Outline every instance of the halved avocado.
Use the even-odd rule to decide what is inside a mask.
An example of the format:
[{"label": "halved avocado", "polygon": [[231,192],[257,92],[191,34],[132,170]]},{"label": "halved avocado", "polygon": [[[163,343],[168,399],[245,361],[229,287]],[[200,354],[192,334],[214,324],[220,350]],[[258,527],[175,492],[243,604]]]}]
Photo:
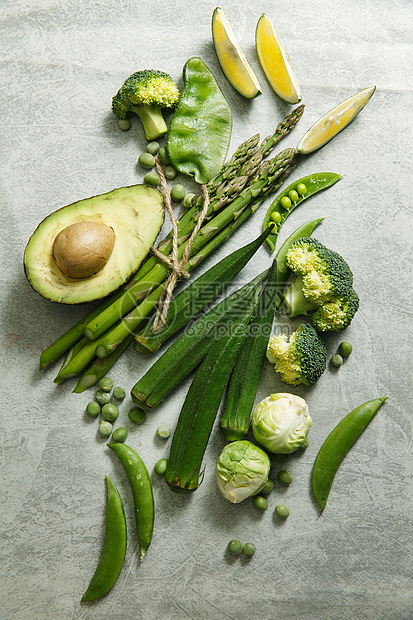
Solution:
[{"label": "halved avocado", "polygon": [[[135,185],[112,190],[108,193],[81,200],[57,210],[45,218],[39,225],[29,240],[24,253],[24,264],[26,276],[34,289],[43,296],[58,303],[75,304],[92,301],[106,296],[125,282],[137,269],[154,243],[164,221],[163,196],[157,189],[143,185]],[[87,264],[90,258],[89,270]]]}]

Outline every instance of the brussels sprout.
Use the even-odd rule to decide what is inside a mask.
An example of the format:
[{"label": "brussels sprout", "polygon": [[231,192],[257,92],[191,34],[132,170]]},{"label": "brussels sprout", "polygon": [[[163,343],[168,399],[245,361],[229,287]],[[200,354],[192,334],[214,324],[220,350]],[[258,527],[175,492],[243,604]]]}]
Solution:
[{"label": "brussels sprout", "polygon": [[271,464],[268,455],[260,448],[249,441],[245,440],[238,440],[230,443],[226,445],[218,459],[216,470],[216,477],[218,486],[224,497],[233,503],[238,503],[251,496],[259,492],[264,486],[268,478]]},{"label": "brussels sprout", "polygon": [[257,442],[270,452],[282,454],[289,454],[299,449],[304,445],[312,423],[307,404],[303,398],[287,393],[276,393],[266,398],[257,405],[252,414],[252,431]]}]

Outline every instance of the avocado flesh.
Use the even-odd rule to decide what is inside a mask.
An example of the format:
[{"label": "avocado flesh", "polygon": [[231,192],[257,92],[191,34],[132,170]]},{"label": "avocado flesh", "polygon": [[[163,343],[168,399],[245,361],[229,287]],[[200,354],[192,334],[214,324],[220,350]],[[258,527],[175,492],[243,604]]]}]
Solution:
[{"label": "avocado flesh", "polygon": [[[68,304],[75,304],[89,302],[106,296],[125,282],[136,271],[151,248],[162,226],[164,219],[163,200],[162,195],[157,189],[143,185],[136,185],[112,190],[108,193],[81,200],[57,210],[45,218],[39,225],[29,240],[24,253],[24,265],[27,278],[34,289],[41,295],[52,301]],[[58,233],[71,224],[84,220],[101,222],[111,227],[116,235],[113,251],[106,265],[95,274],[86,278],[76,279],[66,276],[59,268],[53,258],[53,243]]]}]

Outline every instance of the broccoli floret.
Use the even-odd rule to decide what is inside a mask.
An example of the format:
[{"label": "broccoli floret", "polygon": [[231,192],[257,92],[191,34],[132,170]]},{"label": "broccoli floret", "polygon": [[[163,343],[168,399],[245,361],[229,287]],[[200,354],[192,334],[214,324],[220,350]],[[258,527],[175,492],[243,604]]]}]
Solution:
[{"label": "broccoli floret", "polygon": [[163,115],[162,110],[166,108],[174,108],[179,98],[179,90],[170,75],[161,71],[151,70],[142,70],[131,75],[112,99],[112,112],[120,119],[124,119],[133,113],[137,114],[142,122],[147,140],[151,141],[161,137],[167,133],[167,127]]},{"label": "broccoli floret", "polygon": [[275,365],[276,372],[280,373],[282,381],[294,386],[302,383],[308,386],[312,386],[324,371],[326,367],[327,353],[326,348],[323,342],[312,325],[305,323],[300,325],[294,333],[288,339],[286,334],[282,334],[271,337],[268,344],[266,353],[268,361]]},{"label": "broccoli floret", "polygon": [[326,247],[316,239],[310,238],[301,238],[295,242],[287,253],[287,265],[296,275],[284,294],[284,300],[290,317],[301,315],[311,315],[314,326],[320,331],[341,331],[349,325],[358,309],[359,299],[353,288],[353,275],[349,266],[342,256]]}]

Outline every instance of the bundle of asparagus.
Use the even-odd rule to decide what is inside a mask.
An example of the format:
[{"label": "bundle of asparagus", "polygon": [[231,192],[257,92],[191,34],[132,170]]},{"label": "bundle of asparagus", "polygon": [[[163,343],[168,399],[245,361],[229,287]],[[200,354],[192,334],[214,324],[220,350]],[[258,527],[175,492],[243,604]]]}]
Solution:
[{"label": "bundle of asparagus", "polygon": [[[44,369],[67,351],[66,357],[55,379],[56,384],[83,373],[73,391],[80,392],[95,384],[109,369],[133,339],[133,335],[140,329],[157,305],[169,273],[169,267],[158,256],[150,255],[124,287],[103,300],[81,320],[46,349],[41,354],[39,369]],[[264,160],[283,136],[287,135],[295,126],[303,114],[304,106],[300,105],[277,126],[273,136],[267,137],[258,148],[259,136],[254,136],[240,145],[234,154],[208,186],[210,204],[204,221],[191,247],[190,258],[183,269],[190,272],[233,233],[260,205],[267,196],[278,189],[297,164],[299,156],[293,148],[286,149],[270,160]],[[182,257],[187,240],[195,226],[203,203],[199,198],[195,198],[192,207],[182,214],[178,221],[178,259]],[[168,257],[172,249],[171,232],[158,245],[158,251]]]}]

